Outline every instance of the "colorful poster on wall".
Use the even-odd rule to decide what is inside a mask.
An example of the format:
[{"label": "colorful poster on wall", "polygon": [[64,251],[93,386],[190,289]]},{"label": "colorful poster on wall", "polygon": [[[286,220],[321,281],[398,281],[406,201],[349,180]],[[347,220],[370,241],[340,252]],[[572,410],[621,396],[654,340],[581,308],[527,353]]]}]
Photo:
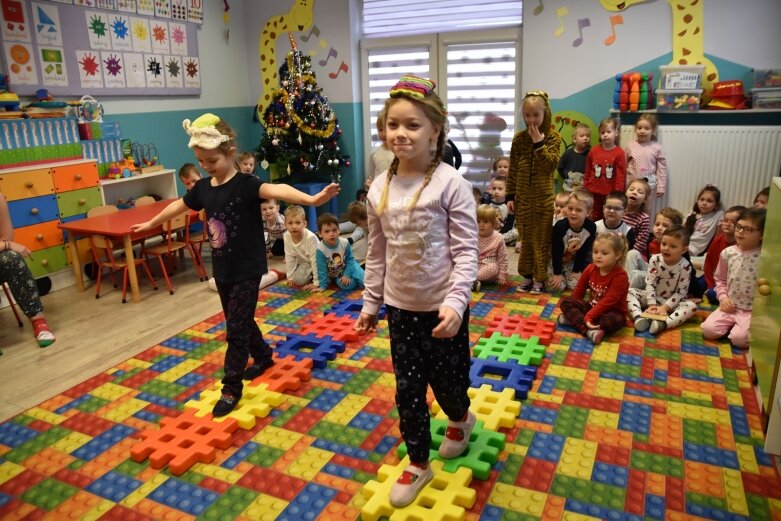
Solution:
[{"label": "colorful poster on wall", "polygon": [[171,18],[171,11],[170,0],[155,0],[154,5],[155,16],[161,18]]},{"label": "colorful poster on wall", "polygon": [[117,0],[117,10],[124,12],[132,13],[136,13],[136,0]]},{"label": "colorful poster on wall", "polygon": [[183,73],[181,60],[181,56],[164,56],[165,64],[165,78],[166,86],[170,88],[179,88],[183,87]]},{"label": "colorful poster on wall", "polygon": [[109,18],[111,22],[110,29],[110,36],[113,50],[129,51],[133,50],[133,46],[132,37],[130,33],[130,19],[128,16],[116,14],[110,14]]},{"label": "colorful poster on wall", "polygon": [[152,52],[156,54],[169,54],[170,52],[168,25],[167,23],[156,20],[150,20],[150,34],[151,38]]},{"label": "colorful poster on wall", "polygon": [[125,78],[127,87],[141,88],[146,87],[145,68],[143,54],[137,53],[124,53],[125,71]]},{"label": "colorful poster on wall", "polygon": [[169,25],[169,36],[171,52],[172,54],[181,55],[187,55],[187,42],[186,29],[185,25],[181,23],[171,22]]},{"label": "colorful poster on wall", "polygon": [[57,6],[53,5],[34,2],[32,5],[33,19],[33,27],[38,45],[57,46],[62,46],[62,29],[59,17],[59,11]]},{"label": "colorful poster on wall", "polygon": [[153,88],[165,87],[162,56],[151,54],[144,55],[147,86]]},{"label": "colorful poster on wall", "polygon": [[175,20],[180,20],[184,21],[187,20],[187,0],[171,0],[171,18]]},{"label": "colorful poster on wall", "polygon": [[35,85],[38,81],[33,51],[30,44],[22,42],[18,42],[6,46],[6,52],[5,57],[9,75],[9,82],[13,85]]},{"label": "colorful poster on wall", "polygon": [[152,50],[151,44],[149,24],[147,19],[142,18],[130,17],[131,28],[132,44],[133,50],[137,52],[148,53]]},{"label": "colorful poster on wall", "polygon": [[187,20],[191,22],[202,24],[203,22],[203,4],[202,0],[188,0],[188,11]]},{"label": "colorful poster on wall", "polygon": [[103,65],[103,77],[105,86],[111,88],[123,88],[126,86],[124,74],[124,61],[121,53],[113,52],[102,52],[101,57]]},{"label": "colorful poster on wall", "polygon": [[140,14],[150,16],[154,16],[155,12],[154,5],[154,0],[137,0],[137,13]]},{"label": "colorful poster on wall", "polygon": [[75,52],[79,66],[79,71],[80,85],[82,89],[89,90],[97,88],[103,88],[103,76],[101,62],[99,54],[90,50],[77,50]]},{"label": "colorful poster on wall", "polygon": [[[0,0],[3,20],[9,20],[2,28],[2,52],[7,59],[9,79],[14,91],[22,95],[34,95],[39,88],[47,88],[52,96],[65,95],[80,95],[87,87],[92,94],[114,94],[169,95],[198,94],[200,90],[200,75],[195,24],[184,21],[169,21],[130,15],[118,10],[120,2],[107,3],[87,2],[92,6],[99,5],[116,9],[108,11],[40,0]],[[182,4],[177,2],[177,8],[190,6],[187,0]],[[123,7],[137,7],[137,3]]]},{"label": "colorful poster on wall", "polygon": [[95,50],[111,50],[111,41],[109,33],[109,23],[107,13],[89,10],[84,12],[87,22],[86,26],[90,47]]},{"label": "colorful poster on wall", "polygon": [[116,0],[95,0],[95,7],[102,9],[111,10],[117,10]]},{"label": "colorful poster on wall", "polygon": [[0,3],[2,7],[2,37],[4,41],[31,42],[31,35],[29,29],[29,21],[27,17],[24,3],[19,0],[1,0]]},{"label": "colorful poster on wall", "polygon": [[68,77],[64,57],[64,50],[60,47],[54,47],[48,48],[38,46],[41,69],[42,81],[44,85],[48,87],[53,86],[68,86]]}]

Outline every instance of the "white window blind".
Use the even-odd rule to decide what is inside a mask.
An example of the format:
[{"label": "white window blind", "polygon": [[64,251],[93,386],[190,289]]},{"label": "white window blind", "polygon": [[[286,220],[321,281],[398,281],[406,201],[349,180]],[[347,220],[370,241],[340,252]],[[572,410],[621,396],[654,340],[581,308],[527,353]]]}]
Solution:
[{"label": "white window blind", "polygon": [[365,113],[369,126],[366,138],[367,147],[373,148],[379,145],[376,130],[376,118],[388,96],[388,91],[402,75],[411,74],[434,79],[437,83],[437,91],[447,106],[450,126],[449,137],[462,155],[462,164],[458,171],[475,186],[482,189],[487,186],[493,161],[501,156],[509,156],[512,138],[514,134],[518,79],[516,63],[520,30],[502,30],[481,33],[450,33],[446,36],[414,37],[418,41],[405,44],[404,39],[377,39],[364,41],[365,70],[364,85]]},{"label": "white window blind", "polygon": [[367,38],[469,30],[493,27],[520,26],[522,19],[522,0],[442,0],[423,2],[419,0],[363,0],[363,35]]}]

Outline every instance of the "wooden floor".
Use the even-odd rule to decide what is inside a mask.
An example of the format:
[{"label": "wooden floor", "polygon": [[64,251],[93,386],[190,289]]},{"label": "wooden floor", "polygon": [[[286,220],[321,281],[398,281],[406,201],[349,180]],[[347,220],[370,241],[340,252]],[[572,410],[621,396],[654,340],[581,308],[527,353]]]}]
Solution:
[{"label": "wooden floor", "polygon": [[[47,321],[57,337],[56,343],[46,349],[39,348],[33,336],[30,324],[26,320],[23,328],[18,327],[10,308],[0,309],[0,348],[4,354],[0,358],[0,422],[5,420],[56,395],[221,311],[218,294],[209,289],[207,282],[199,282],[190,264],[172,277],[175,293],[169,294],[161,277],[155,276],[163,286],[155,292],[145,278],[141,279],[142,302],[138,304],[121,304],[121,289],[112,289],[111,284],[103,285],[101,299],[94,299],[94,282],[88,281],[87,292],[81,293],[74,287],[63,289],[42,297]],[[517,274],[517,255],[509,248],[511,274]],[[269,266],[284,270],[283,260],[273,259]]]}]

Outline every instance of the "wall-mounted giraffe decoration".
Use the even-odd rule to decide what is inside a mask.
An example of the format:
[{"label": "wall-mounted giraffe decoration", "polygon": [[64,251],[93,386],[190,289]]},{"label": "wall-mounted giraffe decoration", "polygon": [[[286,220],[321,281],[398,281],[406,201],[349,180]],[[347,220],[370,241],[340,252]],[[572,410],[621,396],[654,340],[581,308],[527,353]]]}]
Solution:
[{"label": "wall-mounted giraffe decoration", "polygon": [[[670,65],[702,64],[706,66],[703,81],[703,88],[710,90],[713,83],[718,82],[718,71],[716,67],[709,59],[705,57],[704,50],[703,23],[704,25],[703,10],[704,0],[668,0],[671,9],[672,19],[673,47],[673,59]],[[644,3],[650,0],[599,0],[602,7],[609,11],[621,11],[634,4]]]},{"label": "wall-mounted giraffe decoration", "polygon": [[270,101],[274,91],[278,88],[278,70],[276,54],[276,41],[279,36],[289,31],[303,32],[309,29],[313,22],[314,0],[294,0],[293,5],[287,13],[269,18],[265,24],[260,36],[258,52],[261,84],[261,94],[259,98],[257,110],[259,118],[262,122],[262,115],[264,107]]}]

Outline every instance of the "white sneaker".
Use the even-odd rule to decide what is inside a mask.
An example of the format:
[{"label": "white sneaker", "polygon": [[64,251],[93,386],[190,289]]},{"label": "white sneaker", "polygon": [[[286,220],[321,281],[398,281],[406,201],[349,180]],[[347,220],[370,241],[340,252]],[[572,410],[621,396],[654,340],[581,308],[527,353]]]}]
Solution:
[{"label": "white sneaker", "polygon": [[213,277],[208,280],[208,282],[209,288],[214,291],[218,291],[218,290],[215,279]]},{"label": "white sneaker", "polygon": [[433,477],[433,473],[430,464],[424,469],[414,465],[408,465],[400,477],[393,485],[390,491],[389,498],[391,505],[397,508],[403,507],[413,502],[423,488]]},{"label": "white sneaker", "polygon": [[476,416],[470,411],[468,411],[466,420],[459,422],[449,421],[445,436],[439,448],[439,454],[442,458],[449,459],[455,458],[462,455],[468,446],[473,428],[476,422]]}]

